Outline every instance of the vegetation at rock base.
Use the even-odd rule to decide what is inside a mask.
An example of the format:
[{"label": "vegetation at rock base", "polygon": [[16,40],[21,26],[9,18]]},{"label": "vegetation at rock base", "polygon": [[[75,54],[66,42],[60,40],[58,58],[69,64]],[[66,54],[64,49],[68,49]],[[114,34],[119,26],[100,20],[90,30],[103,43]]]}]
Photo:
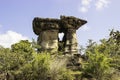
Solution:
[{"label": "vegetation at rock base", "polygon": [[110,33],[110,35],[109,39],[104,39],[100,40],[101,42],[102,43],[98,44],[94,42],[91,40],[89,40],[89,43],[86,50],[85,49],[86,53],[85,51],[86,58],[84,63],[83,64],[83,76],[91,77],[96,79],[97,80],[120,80],[120,32],[118,31],[114,31],[113,29]]},{"label": "vegetation at rock base", "polygon": [[[1,46],[0,47],[0,80],[120,80],[120,31],[116,31],[112,30],[110,33],[109,38],[107,39],[101,39],[99,44],[90,40],[89,41],[87,47],[86,47],[84,55],[81,55],[81,60],[82,58],[81,65],[81,69],[75,72],[67,68],[66,67],[67,61],[67,57],[58,53],[54,54],[51,55],[49,52],[45,52],[37,53],[36,50],[36,48],[40,47],[38,45],[37,47],[34,41],[32,43],[26,40],[22,40],[18,43],[12,45],[11,48],[5,48]],[[75,79],[76,77],[72,74],[78,74],[77,77],[77,79]]]},{"label": "vegetation at rock base", "polygon": [[35,45],[33,46],[29,41],[25,40],[23,42],[23,40],[18,43],[12,45],[10,50],[2,47],[0,47],[0,80],[31,80],[50,80],[48,79],[55,80],[72,80],[74,78],[71,74],[71,70],[66,69],[65,63],[66,65],[66,60],[62,58],[62,59],[55,56],[50,55],[50,53],[48,52],[44,52],[38,53],[34,50],[36,46]]}]

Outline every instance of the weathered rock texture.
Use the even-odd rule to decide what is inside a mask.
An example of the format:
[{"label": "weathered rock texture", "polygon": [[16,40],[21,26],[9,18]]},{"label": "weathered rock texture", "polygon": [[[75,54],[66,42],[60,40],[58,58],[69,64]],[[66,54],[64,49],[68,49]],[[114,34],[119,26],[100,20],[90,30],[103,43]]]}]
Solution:
[{"label": "weathered rock texture", "polygon": [[[33,30],[36,35],[38,35],[38,43],[41,47],[41,51],[43,51],[47,50],[55,52],[58,51],[64,51],[64,53],[67,53],[72,54],[77,53],[78,49],[77,46],[78,48],[77,43],[78,45],[77,41],[76,30],[80,27],[86,23],[87,23],[87,21],[71,16],[60,16],[60,19],[43,18],[37,18],[39,17],[34,18],[33,23]],[[59,39],[58,34],[63,32],[64,34],[64,36],[62,41],[59,41]]]}]

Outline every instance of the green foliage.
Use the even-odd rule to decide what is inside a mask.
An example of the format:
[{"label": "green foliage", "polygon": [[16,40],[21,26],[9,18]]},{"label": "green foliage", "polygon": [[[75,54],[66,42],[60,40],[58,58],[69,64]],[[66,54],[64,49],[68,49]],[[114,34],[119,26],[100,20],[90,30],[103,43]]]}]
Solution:
[{"label": "green foliage", "polygon": [[21,55],[19,56],[23,56],[25,59],[29,59],[27,61],[31,60],[32,58],[32,54],[34,51],[32,47],[32,44],[27,40],[22,40],[18,43],[16,43],[11,46],[11,52],[16,53]]},{"label": "green foliage", "polygon": [[24,80],[28,79],[29,80],[40,80],[38,79],[42,80],[46,80],[49,73],[49,67],[50,55],[48,54],[39,54],[33,53],[34,55],[33,54],[34,58],[34,59],[30,62],[26,64],[19,69],[21,71],[19,73],[14,76],[18,76],[15,78],[18,80],[22,80],[20,79]]},{"label": "green foliage", "polygon": [[[9,75],[9,76],[16,72],[18,72],[19,68],[23,66],[26,62],[26,60],[19,54],[13,53],[9,50],[11,49],[1,48],[0,49],[0,76],[4,74],[4,77],[5,75],[7,80],[9,80],[9,79],[7,79],[7,75]],[[11,78],[10,80],[13,80]],[[1,80],[1,76],[0,78]]]},{"label": "green foliage", "polygon": [[[71,75],[71,71],[66,69],[66,66],[63,66],[65,63],[62,59],[57,58],[55,54],[55,57],[54,55],[50,55],[50,53],[46,52],[41,53],[37,53],[33,50],[35,49],[31,47],[31,43],[27,41],[20,41],[19,43],[13,44],[11,49],[7,49],[2,47],[0,47],[0,79],[3,80],[7,79],[8,80],[48,80],[50,78],[52,80],[71,80],[73,79],[73,75]],[[61,64],[59,61],[61,60]],[[53,66],[57,65],[56,66],[56,67]],[[54,73],[55,71],[56,73],[56,74]]]},{"label": "green foliage", "polygon": [[[93,77],[97,79],[98,80],[112,80],[112,78],[111,78],[107,76],[112,76],[112,75],[117,72],[119,75],[120,71],[119,72],[120,68],[120,32],[118,31],[114,31],[113,29],[110,33],[110,35],[109,39],[102,39],[100,44],[98,44],[94,42],[91,40],[89,40],[89,45],[87,46],[86,53],[85,53],[87,58],[85,63],[83,63],[83,75],[87,77]],[[116,80],[120,80],[118,79],[116,77]],[[113,80],[115,79],[115,78],[113,79]]]},{"label": "green foliage", "polygon": [[56,54],[52,54],[52,56],[50,52],[44,52],[38,53],[34,50],[37,48],[40,48],[40,46],[36,45],[36,42],[32,42],[32,43],[26,40],[23,40],[18,43],[12,45],[11,48],[12,49],[6,48],[4,48],[0,46],[0,80],[74,80],[75,78],[76,77],[72,75],[75,74],[76,74],[78,78],[76,79],[79,79],[79,75],[82,80],[84,79],[88,79],[88,80],[92,79],[101,80],[118,80],[120,79],[119,75],[120,77],[120,32],[112,30],[110,33],[110,37],[107,39],[102,39],[100,44],[96,44],[98,43],[91,41],[93,40],[89,40],[89,43],[86,49],[85,50],[85,57],[82,61],[82,66],[81,70],[74,72],[66,68],[67,60],[68,60],[65,56]]},{"label": "green foliage", "polygon": [[32,53],[33,49],[32,51],[32,46],[30,42],[27,40],[21,40],[20,42],[12,45],[11,48],[12,52],[17,53]]},{"label": "green foliage", "polygon": [[111,63],[113,63],[113,67],[119,70],[120,70],[120,31],[116,31],[112,30],[110,33],[110,37],[107,42],[108,47],[109,45],[108,49],[110,52],[109,53],[112,58],[113,58],[113,62]]},{"label": "green foliage", "polygon": [[85,66],[84,67],[84,73],[87,75],[91,76],[92,78],[96,78],[98,80],[104,80],[106,76],[109,72],[111,68],[110,67],[111,58],[108,58],[106,54],[102,53],[100,53],[97,47],[97,45],[93,50],[93,52],[89,51],[86,52],[88,58]]}]

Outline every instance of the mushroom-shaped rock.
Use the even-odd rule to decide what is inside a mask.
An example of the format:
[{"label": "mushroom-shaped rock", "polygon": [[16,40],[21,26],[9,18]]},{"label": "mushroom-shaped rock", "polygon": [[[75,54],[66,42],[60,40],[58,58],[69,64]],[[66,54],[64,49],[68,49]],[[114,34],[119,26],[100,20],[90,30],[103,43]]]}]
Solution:
[{"label": "mushroom-shaped rock", "polygon": [[64,26],[62,27],[67,28],[76,29],[76,30],[83,25],[87,23],[88,22],[82,19],[77,18],[72,16],[60,16],[61,22]]},{"label": "mushroom-shaped rock", "polygon": [[59,27],[59,24],[60,20],[59,19],[45,18],[40,18],[36,17],[35,19],[34,17],[33,24],[33,30],[36,35],[39,35],[41,31],[46,30],[57,29],[58,31]]},{"label": "mushroom-shaped rock", "polygon": [[76,30],[86,23],[87,23],[87,21],[71,16],[60,16],[60,19],[46,18],[40,18],[38,17],[34,18],[33,23],[33,30],[36,35],[38,35],[38,45],[40,45],[42,50],[50,50],[57,49],[55,50],[56,52],[59,47],[59,43],[58,34],[59,33],[63,32],[64,33],[63,40],[62,39],[61,43],[63,43],[64,52],[67,53],[76,53],[78,49],[77,46],[77,41]]}]

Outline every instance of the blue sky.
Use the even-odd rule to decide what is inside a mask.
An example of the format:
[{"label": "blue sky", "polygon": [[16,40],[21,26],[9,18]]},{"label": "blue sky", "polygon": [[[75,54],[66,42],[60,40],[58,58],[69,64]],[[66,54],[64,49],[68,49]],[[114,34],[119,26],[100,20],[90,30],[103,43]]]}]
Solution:
[{"label": "blue sky", "polygon": [[32,21],[34,17],[39,17],[48,18],[46,17],[53,18],[58,18],[61,16],[59,15],[74,16],[83,19],[87,20],[88,22],[88,23],[77,30],[77,35],[79,44],[85,46],[88,40],[89,39],[93,39],[94,41],[98,41],[98,40],[103,38],[107,38],[109,33],[109,30],[112,29],[120,30],[120,4],[120,0],[78,0],[0,0],[0,45],[2,45],[5,47],[10,47],[10,45],[17,42],[22,39],[27,39],[31,40],[33,37],[36,41],[37,37],[33,32],[32,27]]}]

